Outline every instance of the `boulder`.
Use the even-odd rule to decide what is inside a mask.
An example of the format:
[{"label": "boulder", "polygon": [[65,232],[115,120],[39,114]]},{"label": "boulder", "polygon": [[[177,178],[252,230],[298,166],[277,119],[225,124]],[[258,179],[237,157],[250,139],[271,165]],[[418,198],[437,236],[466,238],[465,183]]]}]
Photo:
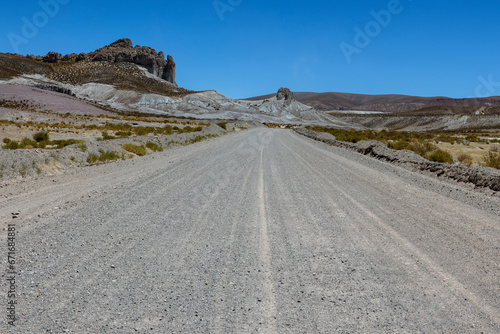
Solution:
[{"label": "boulder", "polygon": [[68,54],[64,56],[59,60],[63,61],[72,61],[77,59],[78,55],[75,53],[70,53],[72,54]]},{"label": "boulder", "polygon": [[110,48],[133,48],[133,45],[131,40],[127,38],[123,38],[114,42],[109,45]]},{"label": "boulder", "polygon": [[45,56],[43,57],[42,61],[46,63],[56,63],[58,62],[61,55],[55,52],[50,52]]},{"label": "boulder", "polygon": [[78,54],[78,55],[75,60],[78,62],[81,61],[88,59],[88,55],[85,53],[82,53]]}]

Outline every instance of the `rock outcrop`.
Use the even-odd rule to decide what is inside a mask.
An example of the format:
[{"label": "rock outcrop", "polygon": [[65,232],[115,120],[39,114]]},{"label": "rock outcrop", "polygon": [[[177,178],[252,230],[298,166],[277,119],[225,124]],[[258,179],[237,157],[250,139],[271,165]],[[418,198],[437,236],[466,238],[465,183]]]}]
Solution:
[{"label": "rock outcrop", "polygon": [[294,96],[290,89],[281,87],[283,88],[281,88],[279,89],[277,94],[276,96],[277,100],[282,100],[284,99],[286,101],[295,101]]},{"label": "rock outcrop", "polygon": [[27,58],[48,63],[57,63],[60,61],[73,61],[77,62],[84,61],[100,61],[116,63],[133,63],[145,68],[152,74],[171,83],[176,86],[175,77],[175,63],[172,56],[168,55],[166,60],[163,51],[158,52],[154,49],[146,46],[133,46],[132,41],[127,38],[123,38],[116,41],[93,52],[88,53],[61,55],[54,52],[50,52],[45,56],[37,56],[29,55]]},{"label": "rock outcrop", "polygon": [[295,101],[292,91],[290,89],[281,87],[278,91],[276,98],[278,101],[282,101],[283,100],[285,105],[289,105],[294,101]]},{"label": "rock outcrop", "polygon": [[76,96],[70,89],[54,85],[44,84],[37,84],[33,86],[35,87],[44,90],[46,90],[60,93],[72,96]]},{"label": "rock outcrop", "polygon": [[175,78],[175,67],[176,65],[174,61],[172,56],[168,55],[167,57],[167,61],[166,65],[164,69],[163,75],[163,79],[172,83],[175,85],[176,85]]},{"label": "rock outcrop", "polygon": [[122,38],[110,44],[109,47],[120,48],[133,48],[133,44],[131,40],[127,38]]},{"label": "rock outcrop", "polygon": [[47,55],[42,58],[42,61],[48,63],[56,63],[58,62],[61,55],[55,52],[49,52]]}]

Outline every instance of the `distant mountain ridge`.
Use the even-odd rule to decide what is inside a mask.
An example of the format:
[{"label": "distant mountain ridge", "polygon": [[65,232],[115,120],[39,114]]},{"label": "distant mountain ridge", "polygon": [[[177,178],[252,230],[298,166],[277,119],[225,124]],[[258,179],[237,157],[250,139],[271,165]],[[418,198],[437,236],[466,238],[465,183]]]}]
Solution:
[{"label": "distant mountain ridge", "polygon": [[[432,112],[461,113],[468,108],[475,112],[479,110],[485,115],[491,112],[496,114],[498,108],[492,108],[500,106],[500,97],[456,99],[441,96],[435,97],[423,97],[403,95],[374,95],[343,93],[329,92],[322,93],[306,92],[293,92],[294,96],[296,100],[302,103],[314,107],[316,110],[329,111],[357,110],[362,111],[403,112],[411,112],[415,113],[420,110],[426,114]],[[260,100],[270,98],[273,94],[260,96],[246,99],[248,100]]]}]

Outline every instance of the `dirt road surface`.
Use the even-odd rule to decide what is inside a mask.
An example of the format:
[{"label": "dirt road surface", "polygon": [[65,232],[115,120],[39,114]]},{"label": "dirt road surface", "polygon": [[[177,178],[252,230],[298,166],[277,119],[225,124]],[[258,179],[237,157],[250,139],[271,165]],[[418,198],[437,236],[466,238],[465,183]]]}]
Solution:
[{"label": "dirt road surface", "polygon": [[[0,215],[3,265],[7,269],[7,224],[15,224],[16,327],[8,326],[6,307],[2,307],[2,329],[15,333],[427,333],[500,333],[500,199],[448,184],[354,153],[315,142],[291,131],[258,128],[132,160],[74,170],[62,175],[18,182],[0,187]],[[2,268],[0,291],[6,306],[9,287],[7,270]]]}]

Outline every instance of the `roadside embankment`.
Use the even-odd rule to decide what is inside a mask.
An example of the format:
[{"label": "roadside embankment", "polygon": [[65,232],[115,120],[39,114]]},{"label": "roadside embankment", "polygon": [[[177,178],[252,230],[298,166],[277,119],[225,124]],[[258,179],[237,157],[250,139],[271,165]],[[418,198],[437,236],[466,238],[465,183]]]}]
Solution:
[{"label": "roadside embankment", "polygon": [[357,143],[344,142],[336,140],[334,136],[326,133],[320,133],[303,128],[297,128],[293,131],[305,136],[325,143],[334,146],[339,147],[353,151],[384,161],[401,166],[410,170],[423,172],[441,178],[452,180],[461,183],[470,184],[479,189],[488,189],[496,192],[500,192],[500,171],[491,168],[483,167],[467,167],[458,165],[438,163],[429,161],[411,151],[405,150],[394,150],[389,148],[383,143],[376,141],[361,141]]}]

